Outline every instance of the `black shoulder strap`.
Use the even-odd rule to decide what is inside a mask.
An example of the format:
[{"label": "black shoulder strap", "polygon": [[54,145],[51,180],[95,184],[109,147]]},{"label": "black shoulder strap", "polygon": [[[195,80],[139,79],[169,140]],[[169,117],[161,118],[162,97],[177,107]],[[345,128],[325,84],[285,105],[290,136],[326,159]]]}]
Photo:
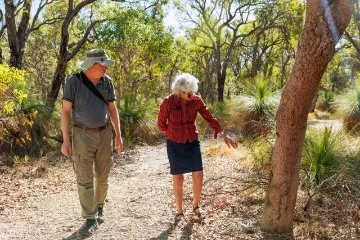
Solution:
[{"label": "black shoulder strap", "polygon": [[107,104],[107,102],[104,98],[103,96],[93,84],[91,81],[84,77],[81,77],[81,72],[77,73],[75,75],[89,90],[100,99]]}]

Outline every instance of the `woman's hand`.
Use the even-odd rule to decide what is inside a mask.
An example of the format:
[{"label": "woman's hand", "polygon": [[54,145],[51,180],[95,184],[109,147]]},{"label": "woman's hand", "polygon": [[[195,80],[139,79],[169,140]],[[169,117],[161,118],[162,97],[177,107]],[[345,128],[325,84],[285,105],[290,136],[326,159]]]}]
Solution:
[{"label": "woman's hand", "polygon": [[231,138],[225,133],[223,136],[225,144],[230,148],[232,148],[230,147],[236,148],[238,147],[238,143]]}]

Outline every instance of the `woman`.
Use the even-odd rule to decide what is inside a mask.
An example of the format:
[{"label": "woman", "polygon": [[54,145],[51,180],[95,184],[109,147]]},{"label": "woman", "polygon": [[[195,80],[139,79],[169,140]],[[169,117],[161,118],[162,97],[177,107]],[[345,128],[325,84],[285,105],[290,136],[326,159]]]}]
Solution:
[{"label": "woman", "polygon": [[199,96],[195,95],[198,90],[198,79],[187,73],[177,75],[172,85],[172,94],[166,97],[161,105],[157,123],[160,130],[164,132],[167,139],[167,150],[170,166],[170,172],[173,176],[173,185],[176,202],[177,212],[174,219],[177,221],[184,217],[183,208],[183,191],[184,173],[192,172],[193,184],[193,211],[196,216],[201,217],[201,212],[199,205],[203,181],[203,171],[202,158],[200,150],[200,144],[198,140],[198,133],[195,121],[198,111],[208,123],[214,131],[215,139],[219,135],[223,136],[225,143],[230,147],[236,148],[237,144],[225,133],[217,119],[213,117],[203,101]]}]

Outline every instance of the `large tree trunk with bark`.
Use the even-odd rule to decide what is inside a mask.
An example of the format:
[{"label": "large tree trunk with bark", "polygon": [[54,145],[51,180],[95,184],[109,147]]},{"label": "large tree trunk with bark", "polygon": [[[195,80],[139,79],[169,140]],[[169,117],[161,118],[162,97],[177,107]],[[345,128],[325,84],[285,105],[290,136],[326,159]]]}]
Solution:
[{"label": "large tree trunk with bark", "polygon": [[16,17],[15,19],[16,11],[16,6],[12,0],[6,0],[4,2],[6,13],[6,19],[8,40],[10,51],[10,65],[17,68],[22,69],[23,58],[25,47],[26,42],[28,37],[30,14],[32,4],[32,0],[25,0],[24,3],[21,19],[17,27],[16,24]]},{"label": "large tree trunk with bark", "polygon": [[53,111],[55,104],[57,98],[62,84],[65,79],[67,62],[69,61],[68,58],[69,53],[67,49],[68,49],[69,39],[69,30],[68,30],[70,23],[72,19],[70,19],[70,13],[68,13],[68,14],[64,21],[62,26],[61,37],[61,41],[59,53],[56,70],[53,79],[50,92],[48,93],[47,98],[46,106],[50,114]]},{"label": "large tree trunk with bark", "polygon": [[223,102],[224,100],[224,92],[225,80],[226,76],[220,75],[217,80],[218,80],[218,100],[219,102]]},{"label": "large tree trunk with bark", "polygon": [[60,47],[57,65],[57,67],[54,75],[50,92],[47,95],[46,104],[46,108],[49,114],[53,113],[54,108],[61,86],[65,79],[66,75],[66,71],[67,63],[78,53],[81,48],[88,40],[90,33],[96,24],[101,21],[94,21],[90,24],[80,40],[72,45],[73,45],[72,51],[69,51],[69,40],[70,38],[69,33],[69,29],[70,25],[74,18],[80,11],[84,7],[96,1],[97,0],[85,0],[81,2],[74,6],[74,0],[69,0],[68,7],[68,11],[63,22],[62,26]]},{"label": "large tree trunk with bark", "polygon": [[[55,3],[55,1],[34,1],[39,4],[34,12],[32,12],[32,17],[30,22],[30,16],[33,5],[33,1],[31,0],[13,1],[15,0],[4,0],[3,2],[5,9],[5,15],[6,23],[1,27],[0,32],[0,36],[2,36],[5,29],[7,30],[7,34],[8,42],[10,50],[10,65],[17,68],[21,69],[23,65],[24,52],[29,35],[32,31],[39,30],[41,26],[53,24],[60,19],[59,17],[47,18],[42,21],[38,21],[41,15],[41,11],[48,5]],[[2,12],[0,9],[0,21],[2,21]],[[3,59],[1,54],[0,61],[4,60]]]},{"label": "large tree trunk with bark", "polygon": [[289,233],[292,237],[293,225],[293,215],[296,201],[299,178],[300,160],[303,143],[307,125],[307,116],[320,81],[324,73],[329,62],[332,58],[335,52],[335,46],[348,25],[350,20],[353,9],[353,0],[308,0],[307,4],[305,26],[300,40],[293,70],[282,96],[278,112],[276,118],[276,139],[272,157],[269,184],[266,197],[265,206],[261,222],[262,229],[271,233],[279,232],[284,233]]},{"label": "large tree trunk with bark", "polygon": [[64,81],[66,77],[66,71],[67,61],[63,60],[58,60],[58,62],[56,70],[54,75],[53,80],[51,87],[51,89],[47,96],[47,102],[46,106],[48,110],[49,113],[52,113],[53,109],[54,109],[56,100],[58,96],[61,86]]}]

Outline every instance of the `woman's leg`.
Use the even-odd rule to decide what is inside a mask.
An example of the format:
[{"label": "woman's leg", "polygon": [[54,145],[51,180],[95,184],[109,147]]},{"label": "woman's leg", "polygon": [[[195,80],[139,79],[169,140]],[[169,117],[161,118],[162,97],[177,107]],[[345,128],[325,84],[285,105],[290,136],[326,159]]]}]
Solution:
[{"label": "woman's leg", "polygon": [[173,184],[174,192],[176,203],[177,209],[177,213],[183,213],[183,189],[184,175],[182,174],[175,174],[177,175],[173,175]]},{"label": "woman's leg", "polygon": [[203,182],[203,171],[195,171],[197,172],[192,172],[193,184],[193,207],[199,206],[199,205],[201,194]]}]

